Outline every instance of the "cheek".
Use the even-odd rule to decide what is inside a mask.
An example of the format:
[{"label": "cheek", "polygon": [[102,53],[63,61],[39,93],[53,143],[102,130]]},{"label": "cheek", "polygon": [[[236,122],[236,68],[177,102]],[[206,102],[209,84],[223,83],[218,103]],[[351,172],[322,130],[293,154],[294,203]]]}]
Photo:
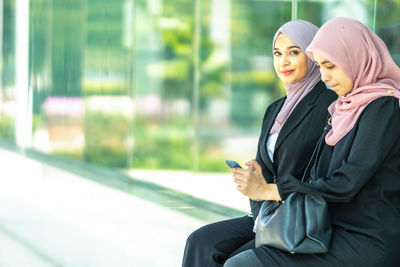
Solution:
[{"label": "cheek", "polygon": [[279,65],[278,60],[275,60],[274,58],[273,66],[274,64],[274,69],[277,75],[279,76]]},{"label": "cheek", "polygon": [[274,57],[273,61],[274,69],[277,70],[278,68],[278,60]]},{"label": "cheek", "polygon": [[348,92],[350,92],[353,88],[353,84],[352,80],[348,79],[346,81],[346,85],[345,85],[347,93]]},{"label": "cheek", "polygon": [[304,78],[307,74],[308,68],[308,63],[306,57],[305,59],[299,60],[297,63],[298,75],[300,79]]}]

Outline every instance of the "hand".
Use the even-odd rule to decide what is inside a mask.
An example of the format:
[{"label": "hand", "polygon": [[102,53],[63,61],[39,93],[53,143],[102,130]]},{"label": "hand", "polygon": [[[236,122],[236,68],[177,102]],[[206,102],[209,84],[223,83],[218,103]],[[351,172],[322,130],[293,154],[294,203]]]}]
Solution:
[{"label": "hand", "polygon": [[245,164],[250,167],[248,169],[238,168],[233,168],[232,170],[234,178],[234,182],[238,185],[237,189],[242,193],[247,196],[251,199],[256,201],[267,200],[281,200],[279,193],[275,184],[268,184],[263,176],[261,167],[255,160],[251,160]]},{"label": "hand", "polygon": [[262,195],[264,191],[263,189],[267,183],[266,182],[262,174],[261,167],[254,159],[250,161],[245,164],[250,168],[245,169],[243,168],[236,168],[232,169],[233,174],[234,178],[234,182],[238,185],[237,188],[241,193],[249,197],[250,199],[258,201],[258,200],[262,200]]}]

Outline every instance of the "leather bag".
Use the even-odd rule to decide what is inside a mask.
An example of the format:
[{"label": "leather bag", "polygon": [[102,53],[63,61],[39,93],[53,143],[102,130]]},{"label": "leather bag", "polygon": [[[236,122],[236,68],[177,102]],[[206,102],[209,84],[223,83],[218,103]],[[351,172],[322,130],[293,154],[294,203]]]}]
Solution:
[{"label": "leather bag", "polygon": [[302,194],[303,193],[291,193],[284,202],[272,201],[264,201],[260,209],[256,224],[256,247],[263,245],[269,246],[293,253],[323,253],[328,252],[332,233],[331,223],[328,208],[326,202],[322,197]]},{"label": "leather bag", "polygon": [[[331,240],[332,230],[330,215],[326,201],[323,197],[294,192],[289,195],[285,201],[263,201],[255,224],[256,234],[255,242],[257,247],[265,245],[293,253],[324,253],[328,252]],[[314,162],[318,157],[322,148],[322,144],[327,127],[325,127],[324,131],[319,140],[303,175],[302,182],[304,182],[306,177],[310,174]]]}]

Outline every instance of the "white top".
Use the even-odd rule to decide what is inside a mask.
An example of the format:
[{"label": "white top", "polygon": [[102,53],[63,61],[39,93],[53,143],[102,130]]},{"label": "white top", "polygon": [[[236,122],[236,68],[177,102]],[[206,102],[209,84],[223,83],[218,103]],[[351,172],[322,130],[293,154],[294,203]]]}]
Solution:
[{"label": "white top", "polygon": [[273,159],[274,152],[276,143],[278,137],[278,133],[274,133],[276,134],[271,134],[268,139],[267,142],[266,146],[268,154],[272,162],[274,162]]},{"label": "white top", "polygon": [[[275,148],[276,143],[279,133],[274,133],[276,134],[271,134],[268,138],[266,146],[268,155],[272,162],[273,162],[273,156]],[[258,213],[257,215],[253,215],[253,216],[257,216],[255,222],[253,229],[253,232],[256,233],[256,230],[258,222]]]}]

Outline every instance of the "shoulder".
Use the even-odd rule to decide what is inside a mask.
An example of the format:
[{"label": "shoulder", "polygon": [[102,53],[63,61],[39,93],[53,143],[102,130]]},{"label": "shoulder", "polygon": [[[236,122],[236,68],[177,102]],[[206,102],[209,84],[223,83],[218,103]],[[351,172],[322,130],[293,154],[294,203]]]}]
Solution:
[{"label": "shoulder", "polygon": [[286,96],[282,97],[276,100],[269,105],[269,107],[273,108],[274,106],[278,106],[286,100]]},{"label": "shoulder", "polygon": [[376,99],[370,102],[361,112],[357,119],[353,129],[357,129],[356,132],[360,132],[363,134],[361,135],[370,134],[373,136],[394,134],[396,137],[400,132],[400,113],[399,100],[393,97],[389,96],[385,96]]},{"label": "shoulder", "polygon": [[315,98],[315,102],[317,105],[321,105],[321,104],[325,106],[330,104],[338,98],[338,95],[332,90],[327,88],[325,84],[321,81],[322,82],[317,83],[313,90],[317,90],[317,93]]},{"label": "shoulder", "polygon": [[360,115],[360,117],[372,117],[381,118],[383,119],[391,114],[395,115],[396,116],[400,116],[400,112],[399,99],[396,98],[391,96],[383,96],[385,97],[380,97],[370,102],[365,108]]},{"label": "shoulder", "polygon": [[316,105],[314,104],[320,105],[322,102],[324,105],[332,103],[333,101],[337,99],[337,94],[332,91],[333,90],[327,89],[327,88],[324,82],[320,81],[314,87],[307,95],[304,99],[305,102],[310,105]]},{"label": "shoulder", "polygon": [[370,102],[367,107],[386,107],[390,109],[398,109],[399,107],[399,99],[396,98],[392,96],[382,96],[384,97],[380,97]]},{"label": "shoulder", "polygon": [[284,101],[286,100],[286,96],[285,96],[283,97],[282,97],[276,100],[269,105],[266,110],[266,113],[268,113],[278,108],[282,105],[283,105]]}]

